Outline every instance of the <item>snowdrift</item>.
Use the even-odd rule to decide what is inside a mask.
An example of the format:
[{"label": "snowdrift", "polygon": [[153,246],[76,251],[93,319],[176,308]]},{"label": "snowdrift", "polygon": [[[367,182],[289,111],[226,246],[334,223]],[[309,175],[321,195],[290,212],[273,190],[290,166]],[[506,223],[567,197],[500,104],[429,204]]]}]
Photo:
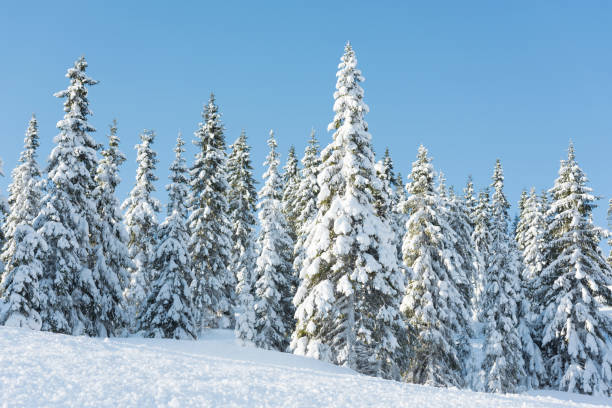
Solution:
[{"label": "snowdrift", "polygon": [[156,340],[135,338],[123,339],[100,339],[67,336],[0,326],[0,407],[150,407],[157,406],[180,407],[230,407],[237,406],[260,407],[470,407],[599,407],[612,405],[612,399],[553,392],[540,392],[536,395],[497,395],[413,385],[362,376],[350,370],[294,355],[243,347],[237,343],[231,331],[217,330],[208,332],[203,340],[195,341]]}]

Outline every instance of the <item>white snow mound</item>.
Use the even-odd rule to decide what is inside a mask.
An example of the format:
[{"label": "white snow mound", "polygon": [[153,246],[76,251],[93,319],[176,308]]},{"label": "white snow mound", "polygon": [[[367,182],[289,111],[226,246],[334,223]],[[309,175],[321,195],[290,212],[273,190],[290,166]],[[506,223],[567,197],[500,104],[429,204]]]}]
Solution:
[{"label": "white snow mound", "polygon": [[548,392],[537,395],[496,395],[412,385],[362,376],[346,369],[303,357],[239,346],[231,331],[212,330],[201,341],[183,341],[140,339],[101,339],[60,335],[0,326],[0,407],[226,407],[240,406],[261,407],[471,407],[608,407],[612,400],[562,393]]}]

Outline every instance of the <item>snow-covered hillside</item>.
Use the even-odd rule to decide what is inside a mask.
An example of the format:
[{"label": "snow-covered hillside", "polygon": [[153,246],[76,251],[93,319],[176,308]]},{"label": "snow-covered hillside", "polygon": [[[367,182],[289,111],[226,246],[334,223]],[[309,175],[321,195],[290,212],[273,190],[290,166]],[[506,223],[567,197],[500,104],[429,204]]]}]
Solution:
[{"label": "snow-covered hillside", "polygon": [[201,341],[183,341],[140,339],[99,339],[84,337],[74,337],[0,326],[0,407],[89,407],[146,407],[153,406],[190,407],[270,406],[275,407],[437,407],[583,407],[612,405],[610,399],[560,393],[549,393],[537,395],[495,395],[411,385],[361,376],[347,369],[288,354],[241,347],[230,331],[210,331]]}]

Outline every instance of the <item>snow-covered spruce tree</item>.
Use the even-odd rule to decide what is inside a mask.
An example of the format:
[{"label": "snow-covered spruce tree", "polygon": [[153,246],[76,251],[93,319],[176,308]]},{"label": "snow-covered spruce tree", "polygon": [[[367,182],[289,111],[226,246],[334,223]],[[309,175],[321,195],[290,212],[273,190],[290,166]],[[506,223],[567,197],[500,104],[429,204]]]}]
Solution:
[{"label": "snow-covered spruce tree", "polygon": [[258,347],[283,351],[287,348],[289,338],[293,325],[294,308],[291,302],[291,287],[293,274],[292,265],[293,242],[290,235],[290,229],[283,213],[282,199],[283,191],[283,182],[278,170],[279,162],[279,155],[276,150],[277,145],[272,130],[268,142],[270,151],[264,164],[268,168],[264,174],[264,185],[258,195],[259,201],[257,205],[260,228],[259,236],[257,241],[259,253],[256,263],[255,276],[255,292],[256,296],[255,305],[255,337],[254,342]]},{"label": "snow-covered spruce tree", "polygon": [[203,112],[203,120],[195,134],[195,144],[201,149],[196,155],[194,164],[190,171],[191,194],[189,226],[191,235],[189,249],[192,259],[195,278],[191,286],[195,311],[195,316],[198,333],[207,328],[233,326],[233,315],[236,281],[235,276],[230,275],[228,268],[232,245],[228,203],[226,194],[229,189],[226,172],[226,150],[223,128],[213,93],[210,99]]},{"label": "snow-covered spruce tree", "polygon": [[139,315],[138,322],[138,332],[146,337],[170,338],[179,339],[194,339],[196,334],[189,284],[194,278],[187,246],[189,235],[186,224],[187,220],[187,212],[186,205],[189,192],[188,173],[183,156],[184,150],[184,142],[179,133],[175,150],[176,156],[174,161],[170,167],[170,177],[171,183],[165,188],[169,191],[168,214],[166,219],[159,227],[159,237],[160,241],[152,257],[151,264],[157,275],[152,283],[148,296]]},{"label": "snow-covered spruce tree", "polygon": [[476,268],[476,275],[474,278],[474,292],[473,312],[477,320],[482,321],[482,304],[481,300],[484,289],[486,272],[489,264],[490,248],[492,238],[490,230],[491,226],[491,219],[490,196],[489,189],[486,188],[479,193],[478,201],[471,216],[474,228],[472,239],[477,257]]},{"label": "snow-covered spruce tree", "polygon": [[481,255],[474,241],[475,235],[475,221],[477,217],[476,210],[478,203],[478,198],[476,197],[473,182],[471,174],[467,180],[466,185],[463,190],[464,194],[460,203],[458,203],[463,210],[467,218],[466,220],[471,232],[470,241],[471,243],[473,259],[472,258],[471,272],[472,300],[471,300],[473,312],[474,314],[476,311],[476,294],[480,272],[479,273],[480,266],[483,262]]},{"label": "snow-covered spruce tree", "polygon": [[350,367],[362,373],[397,379],[407,352],[400,344],[406,340],[404,324],[399,313],[398,302],[404,287],[404,277],[398,266],[390,227],[376,214],[374,194],[382,188],[375,172],[371,139],[364,117],[368,109],[363,100],[363,90],[359,84],[363,80],[352,47],[347,43],[338,71],[334,105],[335,117],[328,129],[335,130],[332,143],[322,151],[318,179],[319,189],[317,215],[308,228],[308,236],[305,242],[306,254],[300,273],[301,282],[295,297],[297,325],[293,335],[291,347],[295,354],[304,355]]},{"label": "snow-covered spruce tree", "polygon": [[395,184],[396,180],[393,170],[393,163],[388,150],[386,148],[384,158],[375,163],[375,168],[377,176],[382,183],[380,192],[379,190],[375,197],[375,207],[379,216],[388,219],[392,219],[392,213],[397,202],[397,198],[395,190]]},{"label": "snow-covered spruce tree", "polygon": [[40,315],[41,293],[39,282],[43,274],[42,264],[38,258],[38,254],[47,250],[46,244],[39,234],[29,225],[20,222],[13,232],[12,239],[5,244],[6,250],[12,252],[11,257],[5,261],[6,269],[0,283],[0,324],[17,327],[25,327],[35,330],[40,330],[42,326],[42,319]]},{"label": "snow-covered spruce tree", "polygon": [[237,298],[237,313],[235,331],[236,337],[246,343],[252,343],[255,337],[254,284],[255,255],[254,240],[254,235],[256,220],[254,216],[256,201],[255,181],[253,177],[250,150],[244,130],[231,147],[231,151],[228,162],[228,180],[230,188],[228,194],[228,201],[230,213],[232,239],[233,245],[230,260],[229,271],[237,280],[236,292]]},{"label": "snow-covered spruce tree", "polygon": [[47,249],[40,257],[43,267],[43,276],[39,286],[42,294],[41,305],[42,329],[59,333],[97,335],[93,322],[99,310],[100,295],[97,278],[92,272],[93,260],[92,231],[99,223],[96,201],[93,193],[96,187],[95,175],[98,164],[97,153],[98,146],[90,133],[96,130],[86,120],[90,114],[87,86],[98,83],[85,75],[87,63],[82,56],[66,74],[70,81],[69,88],[54,95],[65,99],[64,106],[65,116],[56,124],[60,132],[54,139],[56,145],[50,154],[47,171],[48,175],[47,192],[42,201],[41,210],[33,225],[47,245]]},{"label": "snow-covered spruce tree", "polygon": [[576,161],[573,145],[569,146],[568,159],[561,162],[559,176],[550,192],[552,200],[547,214],[550,219],[545,233],[547,258],[545,266],[534,282],[535,298],[538,303],[536,310],[541,311],[538,321],[538,328],[542,334],[541,347],[547,373],[548,384],[551,388],[572,392],[609,395],[612,390],[612,353],[609,342],[612,337],[612,322],[601,310],[602,305],[612,305],[612,292],[609,287],[612,283],[610,267],[606,262],[599,245],[603,231],[592,224],[592,214],[595,198],[591,188],[587,186],[587,177]]},{"label": "snow-covered spruce tree", "polygon": [[[444,226],[450,227],[452,234],[447,233],[443,231],[444,235],[449,238],[453,246],[453,251],[449,252],[448,255],[458,267],[449,269],[450,276],[463,298],[464,302],[464,306],[467,310],[471,310],[474,291],[472,282],[473,277],[476,273],[475,262],[477,258],[471,236],[473,229],[470,224],[470,217],[466,210],[463,206],[463,202],[457,198],[452,187],[447,190],[446,185],[446,180],[441,171],[439,176],[438,197],[438,211],[445,219]],[[471,328],[471,322],[466,322],[466,332],[470,332]]]},{"label": "snow-covered spruce tree", "polygon": [[397,230],[399,234],[399,240],[400,246],[398,250],[397,248],[400,267],[405,270],[405,266],[403,260],[402,250],[403,242],[403,238],[406,232],[406,223],[410,214],[405,213],[407,196],[406,184],[402,175],[398,172],[396,176],[396,185],[397,203],[394,210],[397,215],[397,221],[398,225]]},{"label": "snow-covered spruce tree", "polygon": [[37,251],[46,251],[46,244],[32,228],[32,223],[40,210],[41,190],[41,172],[36,159],[39,145],[38,127],[34,114],[29,123],[24,142],[24,148],[19,160],[19,165],[12,171],[12,182],[8,189],[10,209],[6,222],[3,226],[3,230],[6,241],[2,254],[2,261],[5,267],[3,277],[0,281],[0,306],[3,302],[6,313],[0,316],[0,323],[20,327],[28,327],[35,330],[41,329],[39,281],[42,275],[42,266],[37,257]]},{"label": "snow-covered spruce tree", "polygon": [[155,278],[155,272],[152,265],[152,257],[158,242],[158,220],[157,215],[160,210],[161,203],[151,195],[155,191],[154,182],[159,179],[154,175],[158,161],[156,152],[151,148],[156,135],[153,131],[145,130],[140,135],[141,143],[136,145],[138,166],[136,174],[136,182],[129,196],[122,205],[125,215],[125,224],[127,228],[129,253],[134,265],[129,269],[130,275],[130,284],[125,294],[132,323],[136,322],[137,314],[142,308],[143,302],[147,299],[152,283]]},{"label": "snow-covered spruce tree", "polygon": [[[524,245],[524,237],[526,229],[525,218],[525,214],[527,202],[529,196],[526,190],[523,189],[520,196],[518,203],[518,214],[515,218],[512,228],[510,232],[514,238],[516,246],[522,254]],[[522,270],[521,273],[525,273]],[[533,187],[531,191],[533,192]]]},{"label": "snow-covered spruce tree", "polygon": [[[532,300],[532,290],[531,285],[534,280],[527,278],[529,268],[525,265],[523,251],[519,250],[520,243],[526,235],[523,231],[523,224],[529,203],[529,197],[526,193],[521,195],[519,203],[520,215],[515,219],[514,226],[514,240],[510,240],[510,245],[513,256],[513,262],[515,269],[519,270],[520,291],[517,295],[518,319],[518,325],[517,329],[521,342],[522,356],[524,361],[525,375],[520,382],[520,387],[524,389],[539,389],[544,373],[544,368],[540,348],[533,339],[537,339],[537,334],[534,329],[535,313],[533,313]],[[536,196],[532,188],[532,197]]]},{"label": "snow-covered spruce tree", "polygon": [[510,206],[503,191],[504,179],[501,163],[497,160],[491,187],[494,191],[491,204],[490,247],[490,260],[486,271],[484,291],[481,298],[485,336],[485,343],[484,348],[485,356],[482,366],[483,385],[485,391],[502,393],[515,392],[519,389],[520,381],[526,376],[522,354],[522,344],[517,328],[519,321],[519,307],[517,303],[521,294],[519,266],[515,257],[515,247],[511,244],[513,239],[508,233],[509,219],[508,210]]},{"label": "snow-covered spruce tree", "polygon": [[318,169],[320,164],[319,151],[319,144],[314,131],[312,129],[311,137],[305,150],[304,156],[301,161],[302,163],[301,177],[296,195],[295,210],[297,214],[296,223],[296,238],[294,250],[294,260],[293,264],[294,270],[299,273],[303,260],[306,255],[306,249],[304,245],[308,235],[307,231],[310,221],[314,219],[317,213],[317,196],[319,192],[319,188],[317,183]]},{"label": "snow-covered spruce tree", "polygon": [[475,193],[473,181],[471,174],[467,180],[465,188],[463,190],[464,194],[463,199],[463,203],[470,217],[470,222],[473,229],[474,225],[474,219],[473,215],[475,211],[476,207],[478,203],[478,199],[475,197]]},{"label": "snow-covered spruce tree", "polygon": [[94,253],[94,264],[93,271],[99,282],[100,300],[97,312],[94,317],[94,328],[96,335],[104,337],[120,335],[130,322],[123,294],[129,283],[128,269],[133,266],[127,246],[128,236],[123,223],[123,215],[120,209],[120,203],[116,196],[116,190],[120,182],[119,169],[126,159],[123,153],[119,151],[119,144],[120,140],[117,134],[116,120],[110,127],[109,142],[108,148],[101,153],[102,157],[98,166],[96,178],[97,185],[94,195],[97,202],[97,211],[101,222],[89,233],[96,234]]},{"label": "snow-covered spruce tree", "polygon": [[297,236],[297,220],[298,216],[296,204],[298,197],[297,195],[300,181],[300,171],[298,167],[298,159],[295,152],[295,147],[291,146],[289,150],[286,163],[283,169],[282,179],[283,179],[282,203],[283,213],[289,227],[289,232],[293,241],[295,241]]},{"label": "snow-covered spruce tree", "polygon": [[396,179],[393,169],[393,163],[388,149],[386,149],[383,159],[377,162],[375,166],[377,176],[380,180],[382,185],[381,189],[375,196],[375,206],[378,216],[382,218],[391,227],[393,235],[393,241],[396,248],[398,259],[398,266],[402,266],[402,259],[401,250],[405,224],[404,216],[399,209],[398,205],[399,199],[397,192]]},{"label": "snow-covered spruce tree", "polygon": [[409,282],[400,308],[406,319],[416,332],[416,338],[409,367],[405,374],[405,379],[410,382],[439,386],[463,386],[463,362],[468,353],[466,329],[470,316],[463,297],[451,275],[461,267],[454,255],[453,232],[442,209],[439,197],[434,188],[434,171],[426,147],[420,146],[416,160],[413,164],[407,188],[409,194],[404,211],[409,214],[403,244],[403,255],[405,264],[412,269],[412,278]]},{"label": "snow-covered spruce tree", "polygon": [[545,246],[544,235],[546,228],[545,202],[543,203],[541,197],[537,196],[534,189],[531,189],[530,193],[525,199],[523,209],[520,214],[520,219],[517,228],[517,232],[516,239],[519,249],[522,253],[525,267],[523,279],[528,281],[535,278],[540,275],[545,261]]},{"label": "snow-covered spruce tree", "polygon": [[[297,219],[299,215],[297,205],[299,185],[300,183],[300,172],[298,159],[296,155],[294,146],[290,146],[286,163],[283,168],[282,179],[282,189],[281,206],[288,228],[288,232],[292,242],[291,256],[290,258],[292,266],[294,261],[293,246],[297,239]],[[293,268],[291,268],[293,274],[289,277],[290,281],[290,297],[289,304],[292,310],[291,315],[293,316],[294,311],[292,303],[292,299],[295,294],[299,280]],[[295,324],[291,316],[291,326]]]},{"label": "snow-covered spruce tree", "polygon": [[8,199],[10,210],[5,223],[2,228],[4,236],[7,241],[11,240],[15,230],[19,224],[24,223],[31,226],[33,221],[38,214],[40,210],[42,196],[41,171],[36,158],[39,145],[38,126],[36,117],[32,114],[24,140],[24,149],[20,155],[19,164],[12,172],[12,182],[8,189],[9,196]]}]

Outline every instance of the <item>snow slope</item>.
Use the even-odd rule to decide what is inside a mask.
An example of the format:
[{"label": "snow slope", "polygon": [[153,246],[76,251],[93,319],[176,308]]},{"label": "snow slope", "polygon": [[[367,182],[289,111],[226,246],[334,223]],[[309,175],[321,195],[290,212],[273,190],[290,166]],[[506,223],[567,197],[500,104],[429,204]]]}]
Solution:
[{"label": "snow slope", "polygon": [[550,392],[539,395],[494,395],[405,384],[361,376],[349,370],[294,355],[242,347],[235,342],[232,331],[210,331],[201,341],[182,341],[139,339],[97,339],[65,336],[0,326],[0,407],[114,407],[187,406],[204,407],[259,406],[284,407],[468,407],[599,407],[612,405],[611,399]]}]

